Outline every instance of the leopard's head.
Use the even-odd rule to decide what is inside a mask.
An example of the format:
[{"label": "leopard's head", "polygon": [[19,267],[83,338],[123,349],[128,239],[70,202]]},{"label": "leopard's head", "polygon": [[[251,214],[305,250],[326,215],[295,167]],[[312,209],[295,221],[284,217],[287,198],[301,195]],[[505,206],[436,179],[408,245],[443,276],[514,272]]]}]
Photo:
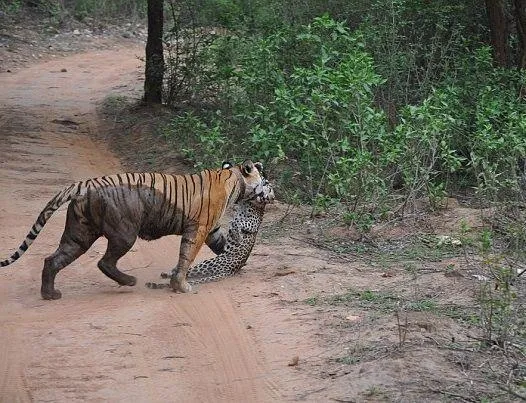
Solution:
[{"label": "leopard's head", "polygon": [[252,169],[255,168],[258,172],[261,177],[261,185],[255,188],[253,194],[246,199],[257,203],[264,204],[271,203],[274,201],[275,197],[273,188],[269,181],[265,177],[263,171],[263,164],[260,162],[255,162]]}]

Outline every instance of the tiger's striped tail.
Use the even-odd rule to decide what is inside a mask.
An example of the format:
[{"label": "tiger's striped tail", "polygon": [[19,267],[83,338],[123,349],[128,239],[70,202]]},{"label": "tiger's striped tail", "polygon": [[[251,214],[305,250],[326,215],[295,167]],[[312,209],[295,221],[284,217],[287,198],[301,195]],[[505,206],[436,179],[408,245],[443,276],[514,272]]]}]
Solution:
[{"label": "tiger's striped tail", "polygon": [[78,182],[71,185],[55,195],[48,203],[39,215],[25,239],[21,244],[16,252],[12,254],[9,258],[0,262],[0,267],[8,266],[20,258],[26,251],[36,238],[49,219],[58,208],[65,203],[71,200],[72,197],[80,193],[82,183]]}]

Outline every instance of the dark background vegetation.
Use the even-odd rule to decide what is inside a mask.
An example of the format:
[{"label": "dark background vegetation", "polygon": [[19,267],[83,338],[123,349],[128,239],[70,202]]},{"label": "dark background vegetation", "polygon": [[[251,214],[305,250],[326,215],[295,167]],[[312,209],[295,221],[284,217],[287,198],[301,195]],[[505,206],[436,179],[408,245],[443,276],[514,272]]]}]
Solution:
[{"label": "dark background vegetation", "polygon": [[384,0],[362,1],[165,1],[164,103],[174,109],[174,118],[161,132],[198,165],[218,164],[223,158],[238,159],[247,155],[263,160],[286,201],[310,203],[314,213],[336,207],[344,221],[366,232],[374,222],[388,218],[393,212],[402,215],[418,198],[427,197],[433,207],[439,207],[446,196],[466,197],[483,205],[517,206],[523,203],[526,142],[526,112],[524,100],[525,34],[525,1],[466,1]]},{"label": "dark background vegetation", "polygon": [[263,161],[283,200],[311,205],[313,214],[336,210],[343,222],[366,234],[373,224],[396,216],[402,217],[420,198],[427,198],[432,208],[439,208],[449,195],[503,211],[500,226],[512,226],[517,246],[525,240],[522,209],[525,194],[526,134],[525,72],[526,62],[526,1],[383,0],[357,1],[169,0],[0,0],[3,15],[14,15],[25,9],[38,14],[79,20],[102,21],[112,19],[149,21],[144,96],[146,103],[164,102],[173,117],[159,124],[158,132],[177,150],[196,166],[217,166],[224,160],[237,160],[249,157]]}]

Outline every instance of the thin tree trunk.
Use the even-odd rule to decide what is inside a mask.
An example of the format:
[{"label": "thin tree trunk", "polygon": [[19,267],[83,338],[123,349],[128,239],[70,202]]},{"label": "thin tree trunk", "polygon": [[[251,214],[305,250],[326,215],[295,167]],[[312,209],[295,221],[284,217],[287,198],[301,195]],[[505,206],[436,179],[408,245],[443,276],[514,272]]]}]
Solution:
[{"label": "thin tree trunk", "polygon": [[515,10],[515,15],[517,27],[517,32],[519,41],[518,58],[518,69],[526,69],[526,0],[514,0]]},{"label": "thin tree trunk", "polygon": [[502,0],[485,0],[490,29],[491,41],[495,62],[500,66],[505,67],[509,67],[509,49],[508,45],[509,27],[505,13],[505,5]]},{"label": "thin tree trunk", "polygon": [[163,31],[163,0],[148,0],[148,34],[146,48],[145,78],[144,89],[144,102],[151,104],[158,104],[162,103],[162,89],[164,68],[163,45],[162,41]]},{"label": "thin tree trunk", "polygon": [[[517,28],[518,42],[518,69],[526,69],[526,0],[514,0],[515,12],[515,16]],[[526,99],[526,87],[523,85],[520,90],[520,96],[522,100]]]}]

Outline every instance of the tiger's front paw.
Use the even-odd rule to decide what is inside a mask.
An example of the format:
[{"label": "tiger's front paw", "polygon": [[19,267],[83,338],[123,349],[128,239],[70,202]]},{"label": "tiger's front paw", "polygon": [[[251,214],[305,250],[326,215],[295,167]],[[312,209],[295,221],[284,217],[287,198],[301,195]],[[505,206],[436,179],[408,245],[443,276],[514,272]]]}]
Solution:
[{"label": "tiger's front paw", "polygon": [[192,292],[192,287],[186,280],[182,280],[180,281],[176,278],[172,277],[170,283],[170,285],[173,291],[180,291],[184,293],[188,293]]}]

